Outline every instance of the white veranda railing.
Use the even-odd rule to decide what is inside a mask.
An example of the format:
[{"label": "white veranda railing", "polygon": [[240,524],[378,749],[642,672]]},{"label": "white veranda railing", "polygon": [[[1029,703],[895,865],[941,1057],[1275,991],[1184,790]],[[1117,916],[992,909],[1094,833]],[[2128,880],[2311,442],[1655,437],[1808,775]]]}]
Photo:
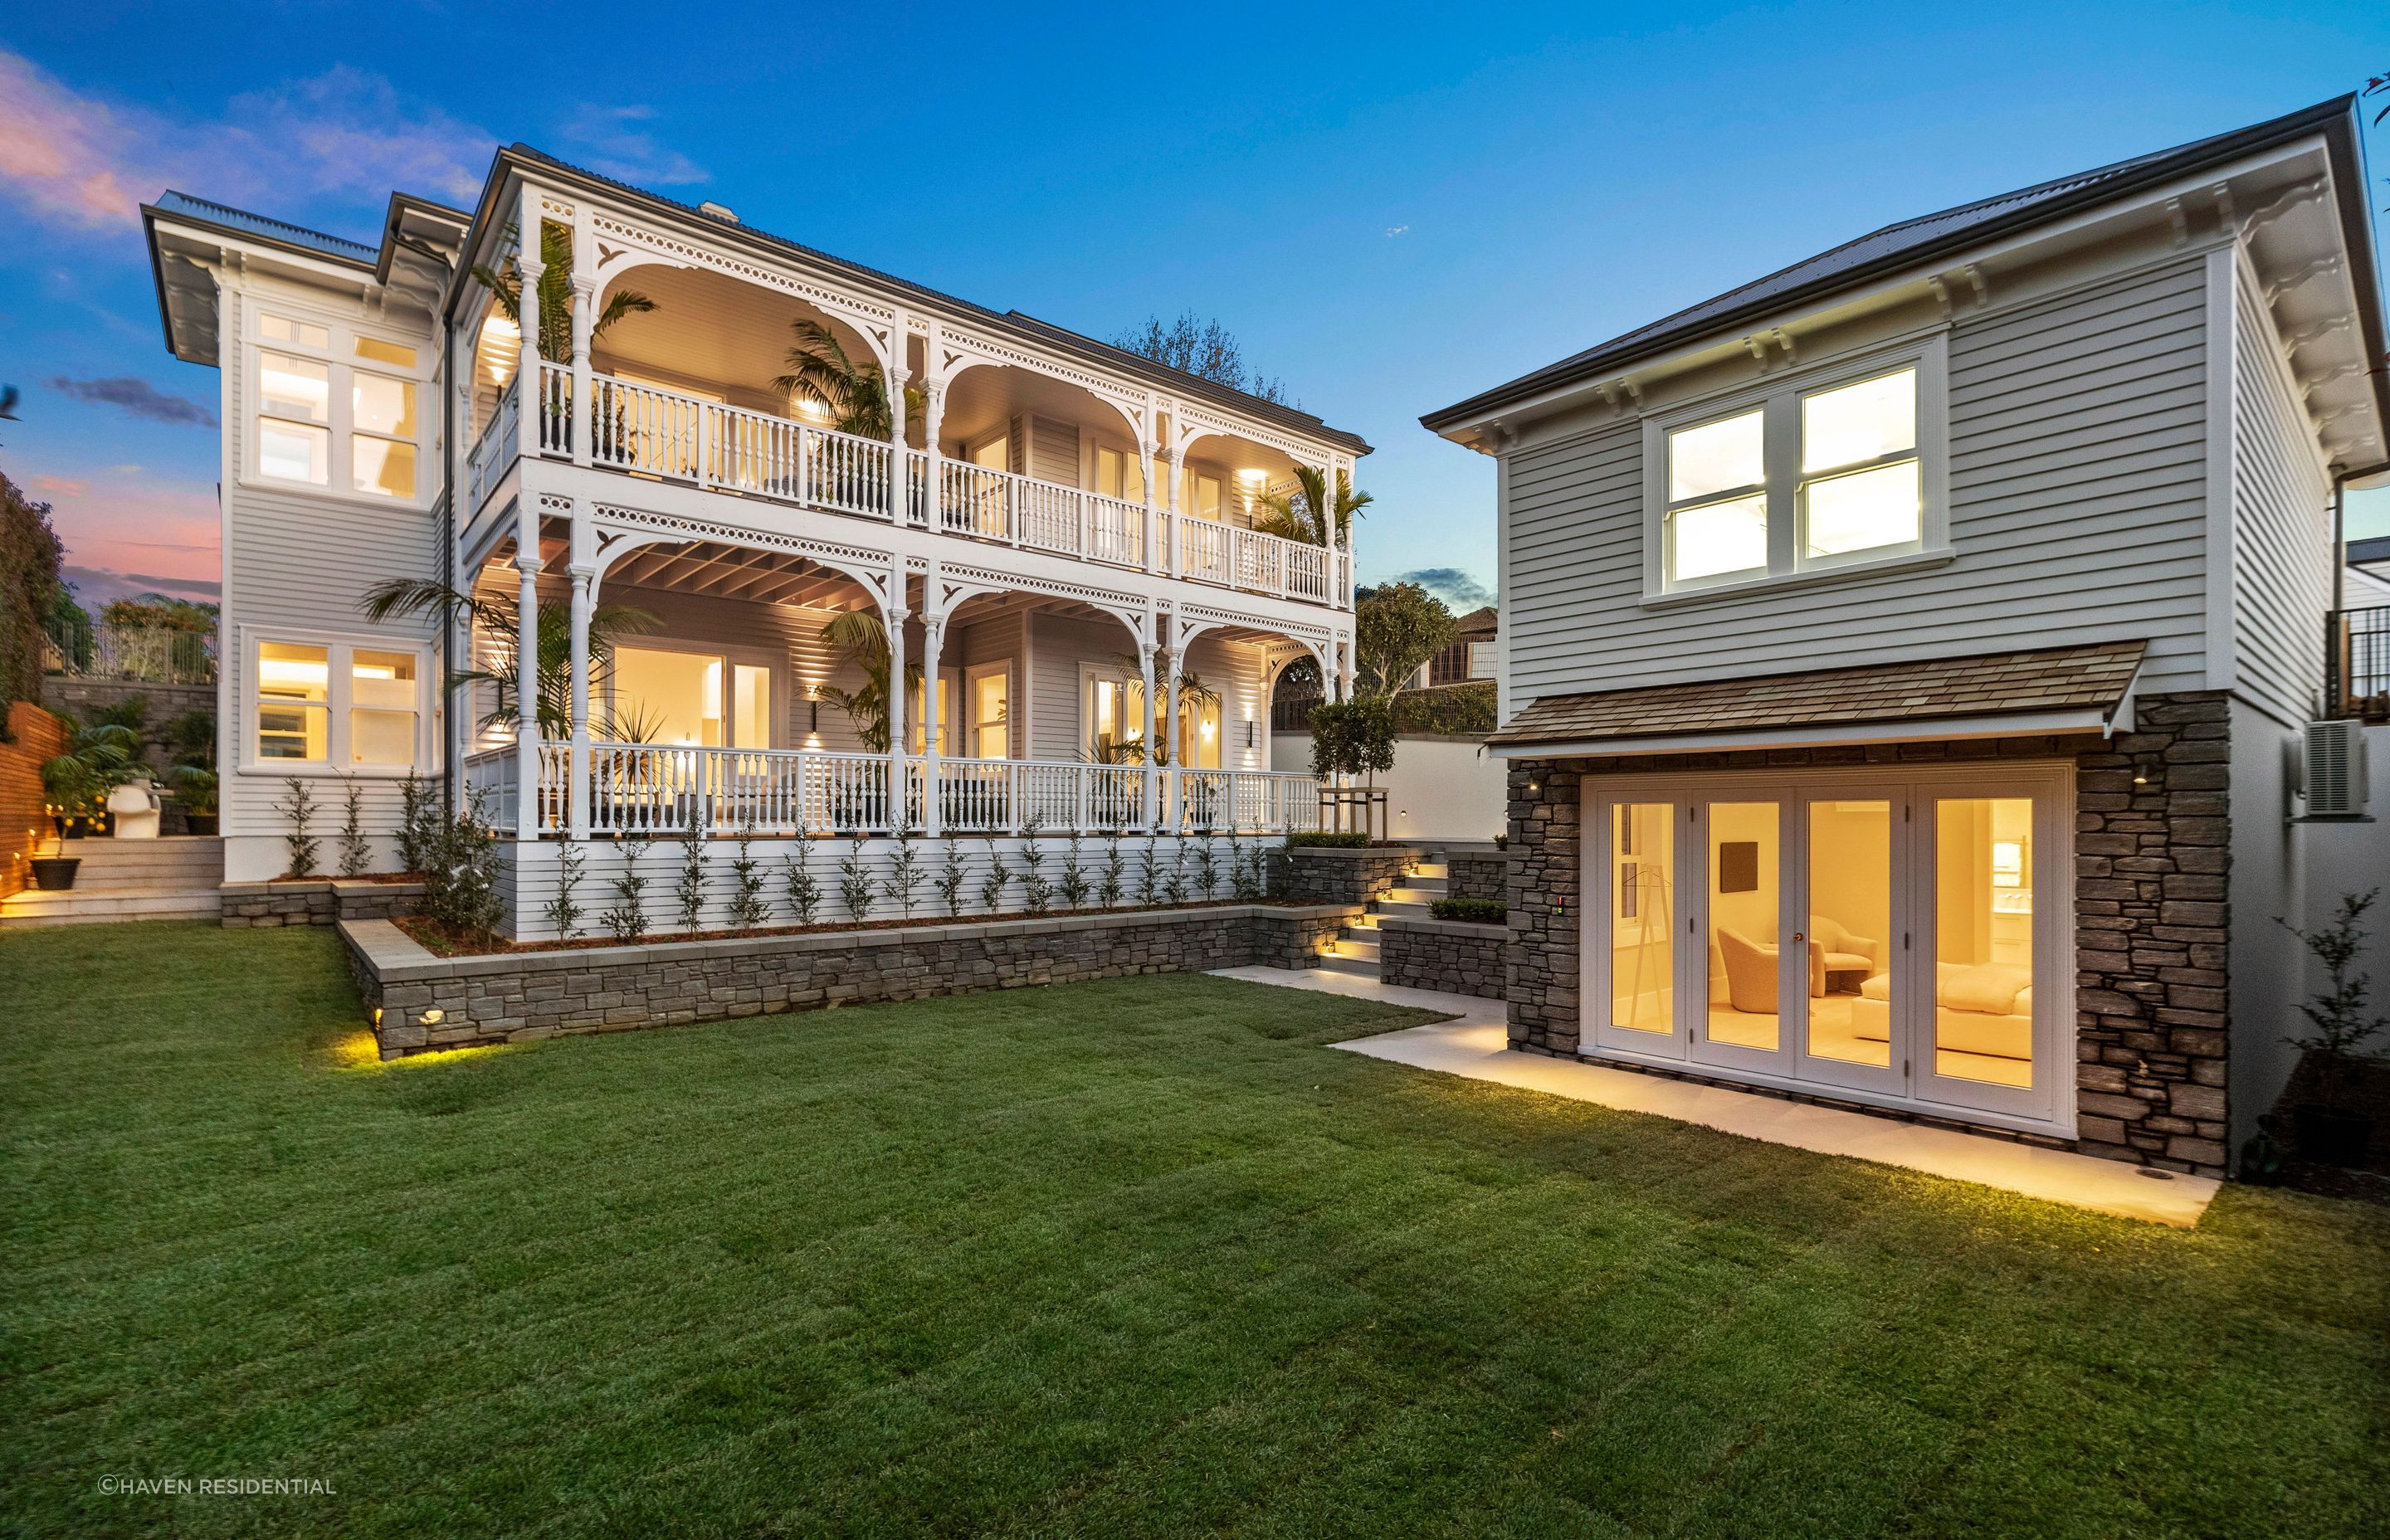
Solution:
[{"label": "white veranda railing", "polygon": [[[598,743],[590,748],[589,828],[592,835],[676,834],[697,828],[718,835],[863,834],[931,829],[957,834],[1017,834],[1033,828],[1055,833],[1146,830],[1292,832],[1319,827],[1319,781],[1310,775],[1245,770],[1195,770],[1063,762],[908,757],[901,810],[891,793],[893,762],[886,755],[811,751],[773,751]],[[487,797],[487,815],[499,828],[515,828],[517,761],[512,748],[477,754],[467,762],[469,788]],[[542,745],[538,794],[542,828],[560,832],[570,822],[571,750],[562,744]]]},{"label": "white veranda railing", "polygon": [[[572,456],[576,432],[587,431],[591,464],[894,522],[931,524],[930,460],[922,450],[906,450],[900,458],[889,443],[609,376],[593,376],[585,429],[572,406],[572,372],[569,366],[544,362],[540,369],[538,442],[544,455]],[[1343,597],[1343,553],[1221,521],[1159,511],[1088,491],[957,460],[940,461],[934,525],[944,533],[1128,568],[1146,567],[1150,519],[1163,570],[1205,584],[1324,603]],[[511,387],[469,459],[474,507],[504,473],[519,392]]]}]

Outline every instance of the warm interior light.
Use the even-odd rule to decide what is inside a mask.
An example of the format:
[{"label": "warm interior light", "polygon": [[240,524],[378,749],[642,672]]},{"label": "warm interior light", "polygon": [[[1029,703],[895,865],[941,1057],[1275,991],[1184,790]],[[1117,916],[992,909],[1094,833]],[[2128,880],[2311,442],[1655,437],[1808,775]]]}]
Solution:
[{"label": "warm interior light", "polygon": [[829,422],[832,415],[827,405],[816,400],[807,397],[795,401],[795,409],[799,416],[816,422]]},{"label": "warm interior light", "polygon": [[1268,473],[1266,469],[1250,468],[1240,469],[1237,473],[1238,479],[1251,486],[1258,486],[1266,481]]}]

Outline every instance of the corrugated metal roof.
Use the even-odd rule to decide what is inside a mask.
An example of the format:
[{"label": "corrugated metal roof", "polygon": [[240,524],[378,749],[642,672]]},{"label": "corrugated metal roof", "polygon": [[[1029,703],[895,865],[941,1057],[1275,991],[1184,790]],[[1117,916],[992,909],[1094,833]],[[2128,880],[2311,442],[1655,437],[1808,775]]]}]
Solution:
[{"label": "corrugated metal roof", "polygon": [[2028,651],[1929,660],[1548,697],[1536,700],[1486,740],[1492,746],[1529,746],[1681,737],[1691,750],[1705,737],[1791,727],[1824,727],[2062,711],[2115,710],[2140,667],[2146,643],[2135,640]]},{"label": "corrugated metal roof", "polygon": [[341,261],[371,266],[378,258],[379,248],[289,224],[169,189],[150,207],[160,213],[176,216]]},{"label": "corrugated metal roof", "polygon": [[2177,175],[2202,163],[2229,158],[2263,144],[2313,131],[2348,113],[2353,98],[2345,96],[2278,119],[1890,225],[1548,365],[1420,419],[1433,430],[1447,428],[1542,391],[1702,336],[1732,319],[1749,317],[1798,297],[1822,294],[1946,250],[2123,192],[2135,185]]}]

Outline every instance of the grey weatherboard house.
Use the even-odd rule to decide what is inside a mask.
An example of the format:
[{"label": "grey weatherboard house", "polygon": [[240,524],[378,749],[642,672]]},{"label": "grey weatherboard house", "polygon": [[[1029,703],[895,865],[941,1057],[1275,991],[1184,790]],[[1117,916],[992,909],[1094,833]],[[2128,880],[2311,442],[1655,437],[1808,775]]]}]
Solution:
[{"label": "grey weatherboard house", "polygon": [[2384,331],[2355,102],[2346,97],[2255,126],[1890,226],[1423,417],[1428,428],[1498,460],[1502,723],[1492,748],[1510,761],[1512,1046],[1759,1087],[2181,1171],[2221,1175],[2290,1073],[2289,1004],[2304,992],[2298,950],[2271,921],[2299,918],[2312,841],[2378,839],[2368,827],[2302,822],[2292,773],[2304,725],[2326,710],[2323,635],[2339,580],[2341,489],[2390,461]]}]

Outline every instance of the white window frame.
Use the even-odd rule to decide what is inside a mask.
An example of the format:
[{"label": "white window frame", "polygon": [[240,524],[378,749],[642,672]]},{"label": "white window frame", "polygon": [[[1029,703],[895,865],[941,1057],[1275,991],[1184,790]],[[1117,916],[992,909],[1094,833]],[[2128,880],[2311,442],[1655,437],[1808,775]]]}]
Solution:
[{"label": "white window frame", "polygon": [[[1795,587],[1945,564],[1956,556],[1950,543],[1947,479],[1947,335],[1940,330],[1795,370],[1643,416],[1643,603],[1648,606],[1697,601],[1778,588]],[[1918,541],[1818,558],[1802,556],[1803,482],[1865,468],[1843,468],[1805,478],[1802,468],[1802,401],[1808,396],[1910,367],[1916,371],[1917,454],[1922,506]],[[1666,570],[1670,434],[1756,411],[1764,411],[1764,483],[1767,526],[1767,568],[1672,582]],[[1699,502],[1727,501],[1734,494],[1722,491]]]},{"label": "white window frame", "polygon": [[[269,776],[352,776],[363,779],[398,779],[438,773],[439,702],[434,686],[431,643],[421,639],[303,630],[243,626],[240,635],[243,695],[237,773]],[[327,760],[269,760],[259,757],[257,747],[262,705],[260,651],[264,643],[325,648],[328,660]],[[416,660],[416,738],[414,764],[407,766],[350,764],[349,761],[353,654],[358,650],[408,654]]]},{"label": "white window frame", "polygon": [[[435,385],[438,342],[402,335],[391,329],[364,327],[315,307],[287,302],[277,296],[253,293],[244,305],[243,346],[245,428],[240,481],[243,486],[291,490],[366,506],[421,509],[428,506],[436,470],[433,434],[439,395]],[[262,470],[262,353],[276,353],[328,366],[327,481],[323,484],[266,475]],[[353,484],[353,434],[358,433],[413,445],[416,455],[416,487],[412,499],[356,491]],[[357,373],[410,381],[416,388],[416,431],[410,439],[354,426],[353,380]],[[268,314],[325,328],[331,339],[325,350],[266,339],[262,328]],[[355,355],[359,338],[413,350],[418,362],[412,371]]]},{"label": "white window frame", "polygon": [[[789,712],[784,701],[786,657],[770,649],[739,645],[689,641],[644,634],[617,642],[616,650],[667,652],[722,662],[722,699],[717,702],[718,717],[728,733],[735,720],[736,667],[761,667],[767,673],[766,728],[768,742],[761,746],[724,745],[733,751],[777,751],[789,738]],[[604,666],[592,657],[592,714],[610,717],[616,702],[610,659]]]}]

